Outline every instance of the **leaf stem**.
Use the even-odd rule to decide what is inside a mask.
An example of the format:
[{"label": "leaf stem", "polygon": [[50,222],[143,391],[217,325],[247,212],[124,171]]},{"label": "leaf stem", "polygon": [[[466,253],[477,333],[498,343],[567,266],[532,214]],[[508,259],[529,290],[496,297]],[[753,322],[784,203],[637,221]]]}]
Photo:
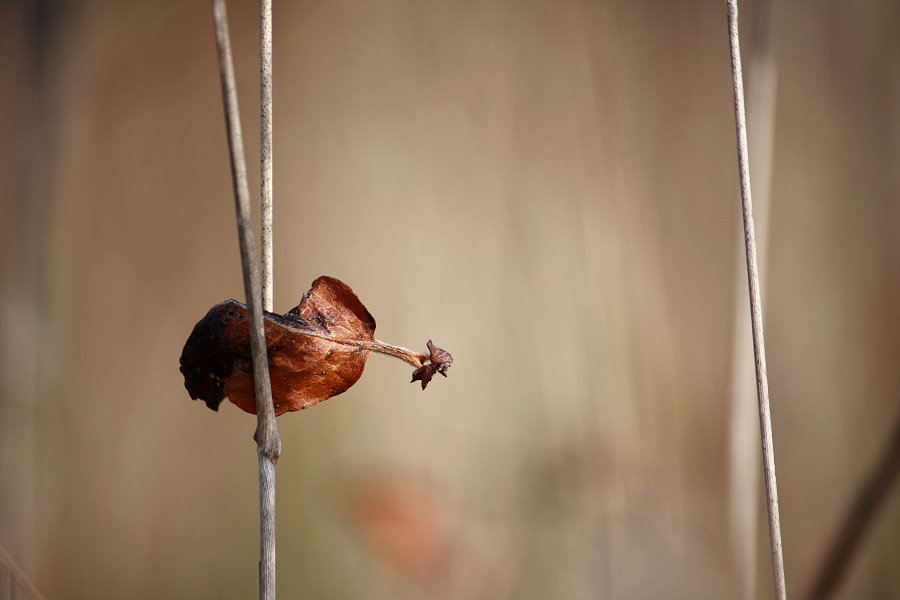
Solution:
[{"label": "leaf stem", "polygon": [[417,368],[423,366],[429,359],[428,355],[422,354],[401,346],[397,346],[383,342],[377,339],[371,340],[359,340],[339,338],[313,331],[294,327],[300,333],[336,343],[352,346],[387,355],[400,359]]},{"label": "leaf stem", "polygon": [[371,342],[362,340],[361,341],[347,340],[351,345],[355,345],[376,352],[398,358],[417,368],[424,364],[430,359],[427,355],[418,353],[414,351],[404,347],[392,345],[376,339]]}]

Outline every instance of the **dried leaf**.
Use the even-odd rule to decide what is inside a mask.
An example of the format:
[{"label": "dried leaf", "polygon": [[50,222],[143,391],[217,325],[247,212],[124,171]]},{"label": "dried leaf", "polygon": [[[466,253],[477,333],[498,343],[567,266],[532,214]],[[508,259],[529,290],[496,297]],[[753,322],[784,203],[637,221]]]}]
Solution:
[{"label": "dried leaf", "polygon": [[453,359],[450,353],[442,349],[435,346],[431,340],[426,343],[430,353],[430,363],[424,365],[416,369],[413,373],[411,383],[420,380],[423,391],[436,373],[439,373],[445,377],[447,369],[451,366]]},{"label": "dried leaf", "polygon": [[[376,325],[374,319],[349,286],[334,278],[324,276],[318,278],[296,307],[284,315],[264,313],[264,325],[275,415],[307,408],[347,390],[361,377],[369,350],[331,340],[355,340],[372,341]],[[185,378],[185,386],[192,399],[202,399],[215,411],[225,397],[245,411],[255,414],[256,409],[246,306],[234,299],[215,305],[195,327],[188,339],[181,357],[181,371]]]}]

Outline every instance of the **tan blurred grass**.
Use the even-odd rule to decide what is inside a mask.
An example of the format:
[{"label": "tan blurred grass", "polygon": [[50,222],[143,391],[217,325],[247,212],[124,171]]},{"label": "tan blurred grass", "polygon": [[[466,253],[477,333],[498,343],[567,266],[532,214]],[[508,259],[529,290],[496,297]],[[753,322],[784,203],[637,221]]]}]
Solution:
[{"label": "tan blurred grass", "polygon": [[[312,410],[280,419],[285,451],[279,466],[279,593],[336,598],[414,597],[427,593],[379,571],[354,517],[342,509],[348,481],[375,468],[417,474],[433,484],[475,561],[463,564],[455,597],[564,598],[726,598],[735,584],[726,555],[723,457],[734,243],[738,206],[723,8],[715,3],[298,3],[275,8],[275,306],[290,308],[317,274],[332,274],[351,284],[379,321],[379,337],[418,348],[430,337],[457,357],[449,377],[423,391],[406,383],[406,367],[375,356],[357,387]],[[16,556],[48,598],[248,597],[256,588],[256,480],[251,418],[229,405],[216,414],[187,401],[176,360],[192,324],[215,302],[242,294],[208,5],[184,3],[134,6],[85,1],[63,21],[48,77],[53,94],[40,115],[56,140],[44,169],[13,170],[30,135],[27,81],[18,70],[26,43],[3,18],[3,109],[5,231],[0,419],[0,542]],[[897,8],[875,2],[784,7],[777,45],[781,79],[775,141],[767,331],[788,587],[800,591],[897,409],[898,381],[898,131]],[[845,598],[881,598],[899,595],[896,494],[847,583]],[[255,5],[243,2],[230,8],[251,172],[256,124]],[[767,560],[760,560],[760,595],[769,593]]]}]

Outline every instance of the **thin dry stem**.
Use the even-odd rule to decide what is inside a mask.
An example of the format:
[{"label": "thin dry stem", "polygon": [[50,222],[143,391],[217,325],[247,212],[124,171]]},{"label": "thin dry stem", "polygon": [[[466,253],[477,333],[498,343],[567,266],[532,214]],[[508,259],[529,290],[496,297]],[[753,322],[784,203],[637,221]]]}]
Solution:
[{"label": "thin dry stem", "polygon": [[767,375],[755,234],[754,230],[744,94],[740,53],[737,0],[726,0],[727,6],[738,157],[744,231],[746,261],[748,278],[759,415],[764,477],[767,503],[771,558],[775,596],[779,600],[786,600],[786,591],[775,466]]},{"label": "thin dry stem", "polygon": [[[261,256],[261,298],[263,310],[273,311],[273,217],[272,76],[272,0],[260,0],[260,204]],[[261,524],[261,557],[259,565],[260,598],[274,600],[276,596],[275,517],[275,458],[271,460],[261,451],[258,456],[260,480]],[[275,427],[274,411],[266,424]],[[272,489],[270,495],[263,492],[267,487]],[[264,423],[258,420],[258,428]]]},{"label": "thin dry stem", "polygon": [[264,310],[273,311],[273,128],[272,75],[272,0],[260,0],[260,103],[261,107],[260,124],[260,202],[261,234],[261,264],[262,302]]},{"label": "thin dry stem", "polygon": [[412,366],[417,368],[421,366],[431,358],[427,355],[418,353],[404,347],[389,344],[376,339],[373,344],[369,349],[376,352],[392,356],[403,360]]},{"label": "thin dry stem", "polygon": [[275,463],[280,455],[281,447],[272,400],[263,325],[263,311],[254,236],[250,221],[249,193],[240,125],[236,88],[224,0],[213,0],[213,8],[218,58],[225,114],[244,285],[249,317],[251,349],[257,407],[257,428],[255,433],[259,462],[261,557],[259,568],[260,576],[260,597],[265,600],[275,600]]},{"label": "thin dry stem", "polygon": [[[751,326],[745,318],[747,291],[747,277],[743,274],[745,258],[741,241],[741,251],[735,255],[734,308],[730,391],[728,412],[727,453],[729,535],[733,566],[738,578],[739,597],[745,600],[755,600],[757,583],[757,540],[761,470],[759,460],[758,422],[753,395],[755,375]],[[753,162],[754,213],[759,253],[760,285],[765,287],[771,190],[777,75],[777,66],[774,48],[775,8],[770,0],[762,0],[752,5],[751,43],[748,63],[748,128],[750,156]]]},{"label": "thin dry stem", "polygon": [[429,360],[429,356],[414,351],[407,348],[386,343],[379,340],[359,340],[339,338],[309,330],[303,329],[299,330],[303,334],[341,344],[357,347],[398,358],[417,368],[422,366]]}]

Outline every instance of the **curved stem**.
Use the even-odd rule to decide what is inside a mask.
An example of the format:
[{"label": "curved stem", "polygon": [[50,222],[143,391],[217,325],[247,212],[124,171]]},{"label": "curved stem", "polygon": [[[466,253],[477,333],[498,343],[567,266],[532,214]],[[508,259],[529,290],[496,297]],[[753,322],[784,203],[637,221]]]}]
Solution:
[{"label": "curved stem", "polygon": [[422,366],[430,359],[427,355],[416,352],[407,348],[386,343],[379,340],[359,340],[340,338],[336,338],[330,335],[304,329],[295,328],[296,330],[304,335],[315,337],[336,343],[357,347],[398,358],[417,368]]}]

